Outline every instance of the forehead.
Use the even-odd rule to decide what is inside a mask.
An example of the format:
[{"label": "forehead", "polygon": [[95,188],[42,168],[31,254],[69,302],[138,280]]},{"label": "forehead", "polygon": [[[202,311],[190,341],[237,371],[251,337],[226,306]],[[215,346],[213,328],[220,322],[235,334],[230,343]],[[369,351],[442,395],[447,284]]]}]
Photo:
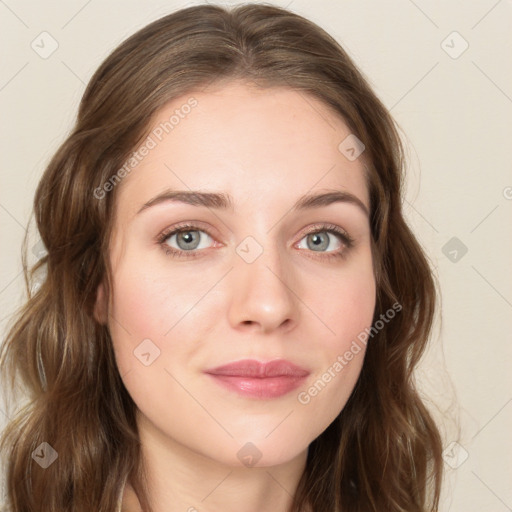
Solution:
[{"label": "forehead", "polygon": [[345,190],[356,195],[369,207],[363,158],[349,161],[337,147],[351,132],[343,119],[319,100],[307,93],[287,88],[275,88],[259,89],[241,82],[233,82],[226,85],[184,95],[168,103],[153,116],[148,137],[136,150],[144,146],[148,148],[130,173],[122,182],[120,188],[119,208],[127,214],[132,213],[152,196],[167,188],[216,191],[224,192],[234,197],[234,202],[251,202],[253,206],[268,207],[271,202],[286,205],[302,194],[325,188]]}]

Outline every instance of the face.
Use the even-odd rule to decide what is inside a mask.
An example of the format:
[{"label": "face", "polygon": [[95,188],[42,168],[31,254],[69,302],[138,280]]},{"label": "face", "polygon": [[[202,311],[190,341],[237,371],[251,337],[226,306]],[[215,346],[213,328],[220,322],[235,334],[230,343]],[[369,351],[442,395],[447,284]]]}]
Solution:
[{"label": "face", "polygon": [[[342,119],[313,97],[284,88],[260,90],[237,82],[177,98],[157,113],[140,159],[116,189],[116,216],[109,254],[113,271],[113,289],[109,311],[106,288],[99,286],[95,313],[97,320],[109,325],[120,374],[137,407],[140,427],[157,432],[162,444],[178,445],[226,465],[277,465],[305,453],[309,444],[327,428],[345,406],[358,378],[366,350],[356,337],[371,325],[375,304],[375,284],[370,243],[369,200],[362,158],[347,159],[337,146],[351,133]],[[209,193],[205,196],[170,197],[175,191]],[[214,369],[244,360],[253,361],[224,371]],[[324,195],[324,199],[302,204],[303,196]]]}]

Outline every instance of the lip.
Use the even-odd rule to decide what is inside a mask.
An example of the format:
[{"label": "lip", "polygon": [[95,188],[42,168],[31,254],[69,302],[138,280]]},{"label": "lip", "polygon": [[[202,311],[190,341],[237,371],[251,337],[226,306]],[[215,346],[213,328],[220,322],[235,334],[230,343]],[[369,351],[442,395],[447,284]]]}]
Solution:
[{"label": "lip", "polygon": [[244,359],[204,371],[209,375],[220,385],[243,396],[264,399],[276,398],[287,394],[301,385],[310,372],[288,361],[281,359],[265,362],[254,360]]}]

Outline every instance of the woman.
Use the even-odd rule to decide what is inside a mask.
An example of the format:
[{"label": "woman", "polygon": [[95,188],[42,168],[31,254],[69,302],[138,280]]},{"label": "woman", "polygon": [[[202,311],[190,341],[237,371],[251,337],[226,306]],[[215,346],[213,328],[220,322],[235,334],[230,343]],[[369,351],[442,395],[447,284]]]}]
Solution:
[{"label": "woman", "polygon": [[229,9],[208,5],[185,8],[148,25],[119,46],[98,69],[83,95],[75,128],[50,162],[37,189],[34,205],[38,228],[47,252],[30,274],[46,268],[46,277],[19,313],[2,347],[2,375],[20,379],[31,401],[12,421],[2,436],[10,511],[139,511],[212,510],[345,512],[360,511],[426,512],[438,509],[442,472],[440,433],[414,387],[413,371],[427,344],[435,308],[435,286],[425,257],[401,212],[402,149],[393,120],[339,44],[312,22],[279,7],[251,4]]}]

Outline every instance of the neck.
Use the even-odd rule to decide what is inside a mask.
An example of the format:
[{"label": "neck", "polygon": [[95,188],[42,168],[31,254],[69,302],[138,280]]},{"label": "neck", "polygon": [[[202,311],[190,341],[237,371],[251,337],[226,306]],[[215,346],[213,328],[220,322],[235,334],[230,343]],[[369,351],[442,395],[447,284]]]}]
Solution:
[{"label": "neck", "polygon": [[[140,429],[143,461],[148,480],[149,498],[153,512],[203,512],[217,510],[225,512],[239,512],[241,503],[245,512],[287,512],[290,508],[295,492],[306,465],[307,450],[290,460],[278,465],[269,467],[251,467],[226,465],[196,452],[156,431],[146,424],[144,429]],[[122,512],[141,512],[137,497],[128,483],[123,498]]]}]

